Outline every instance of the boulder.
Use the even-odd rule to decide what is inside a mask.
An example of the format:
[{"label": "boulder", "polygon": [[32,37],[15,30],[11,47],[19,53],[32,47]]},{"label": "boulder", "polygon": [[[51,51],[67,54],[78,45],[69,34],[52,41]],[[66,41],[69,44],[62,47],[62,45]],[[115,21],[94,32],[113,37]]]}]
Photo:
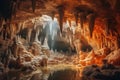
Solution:
[{"label": "boulder", "polygon": [[86,77],[90,77],[90,76],[93,72],[97,70],[98,72],[99,68],[97,65],[91,65],[86,67],[85,67],[82,72],[82,75]]},{"label": "boulder", "polygon": [[37,69],[36,68],[35,66],[30,63],[32,62],[25,62],[21,65],[23,65],[21,69],[21,71],[28,72],[30,72]]},{"label": "boulder", "polygon": [[44,80],[42,78],[42,74],[41,73],[37,73],[33,75],[30,80]]},{"label": "boulder", "polygon": [[120,49],[118,49],[112,52],[107,56],[106,55],[106,59],[109,61],[107,62],[115,65],[120,65]]},{"label": "boulder", "polygon": [[47,60],[49,60],[45,57],[44,56],[40,62],[40,66],[44,67],[47,66]]}]

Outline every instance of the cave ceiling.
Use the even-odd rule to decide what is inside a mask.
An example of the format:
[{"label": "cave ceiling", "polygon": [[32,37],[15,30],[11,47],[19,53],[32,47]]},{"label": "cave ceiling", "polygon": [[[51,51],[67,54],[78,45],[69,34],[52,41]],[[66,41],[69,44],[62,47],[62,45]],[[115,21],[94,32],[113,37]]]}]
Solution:
[{"label": "cave ceiling", "polygon": [[[1,0],[0,5],[0,16],[6,19],[11,19],[12,17],[13,21],[18,21],[23,20],[34,17],[40,16],[44,14],[46,14],[52,17],[56,16],[56,17],[60,16],[65,18],[63,19],[74,19],[74,14],[75,16],[81,14],[79,13],[84,13],[85,15],[89,15],[90,13],[94,13],[97,17],[106,18],[113,17],[118,13],[120,12],[119,7],[120,9],[120,0]],[[60,14],[62,15],[57,15]]]}]

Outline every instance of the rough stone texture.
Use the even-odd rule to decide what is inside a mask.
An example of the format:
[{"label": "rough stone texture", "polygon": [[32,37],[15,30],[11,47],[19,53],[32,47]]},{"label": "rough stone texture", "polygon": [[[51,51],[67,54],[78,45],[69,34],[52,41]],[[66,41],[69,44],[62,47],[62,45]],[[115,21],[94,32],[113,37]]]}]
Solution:
[{"label": "rough stone texture", "polygon": [[109,63],[116,65],[119,65],[120,63],[120,49],[118,49],[112,52],[107,56],[106,55],[106,59],[107,59]]},{"label": "rough stone texture", "polygon": [[[82,73],[83,77],[83,80],[119,80],[120,76],[119,78],[120,74],[120,68],[115,68],[111,70],[109,67],[103,70],[104,69],[100,69],[102,68],[95,65],[90,65],[92,66],[88,66],[84,68]],[[108,66],[110,66],[109,64]]]},{"label": "rough stone texture", "polygon": [[42,74],[41,73],[37,73],[33,75],[30,80],[44,80],[42,78]]}]

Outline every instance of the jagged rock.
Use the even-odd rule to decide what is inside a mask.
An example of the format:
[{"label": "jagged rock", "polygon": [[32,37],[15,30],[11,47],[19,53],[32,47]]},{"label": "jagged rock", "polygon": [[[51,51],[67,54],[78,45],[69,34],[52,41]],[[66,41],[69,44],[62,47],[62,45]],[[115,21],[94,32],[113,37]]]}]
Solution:
[{"label": "jagged rock", "polygon": [[91,65],[86,67],[85,67],[82,72],[82,75],[85,77],[90,77],[90,76],[94,71],[99,70],[99,67],[96,65]]},{"label": "jagged rock", "polygon": [[35,42],[34,41],[30,47],[29,51],[35,56],[39,55],[41,51],[41,47],[39,43]]},{"label": "jagged rock", "polygon": [[102,74],[106,77],[103,78],[106,78],[103,80],[107,80],[106,79],[109,80],[119,80],[120,78],[120,70],[118,69],[112,70],[108,69],[110,70],[101,70]]},{"label": "jagged rock", "polygon": [[93,72],[90,76],[90,80],[108,80],[108,77],[102,74],[103,73],[99,70],[97,70]]},{"label": "jagged rock", "polygon": [[32,59],[31,64],[38,67],[39,66],[43,66],[41,67],[47,66],[48,58],[46,55],[39,55],[41,56],[36,56]]},{"label": "jagged rock", "polygon": [[42,74],[41,73],[37,73],[33,75],[30,80],[44,80],[42,78]]},{"label": "jagged rock", "polygon": [[26,56],[24,57],[26,62],[27,62],[31,61],[31,57],[30,56]]},{"label": "jagged rock", "polygon": [[28,62],[32,60],[33,56],[30,52],[25,52],[22,56],[21,54],[21,58],[25,61]]},{"label": "jagged rock", "polygon": [[118,49],[112,52],[107,56],[106,55],[106,59],[109,61],[107,62],[115,65],[120,65],[120,49]]},{"label": "jagged rock", "polygon": [[47,62],[48,58],[45,56],[43,56],[41,61],[40,62],[40,66],[45,67],[43,66],[47,66]]},{"label": "jagged rock", "polygon": [[111,51],[110,48],[105,47],[95,52],[96,54],[101,55],[106,55],[107,57],[108,53],[109,55]]},{"label": "jagged rock", "polygon": [[4,71],[4,66],[0,61],[0,73],[1,75]]},{"label": "jagged rock", "polygon": [[31,64],[35,66],[40,66],[40,63],[39,63],[42,59],[42,57],[38,56],[36,56],[32,59]]},{"label": "jagged rock", "polygon": [[89,25],[90,37],[92,37],[93,30],[94,30],[95,19],[95,15],[96,14],[92,13],[87,16],[88,18]]},{"label": "jagged rock", "polygon": [[15,60],[11,59],[9,62],[8,66],[10,69],[15,68],[16,69],[20,69],[22,66],[21,61],[20,63],[19,58]]},{"label": "jagged rock", "polygon": [[84,68],[82,73],[83,77],[82,75],[83,80],[119,80],[120,78],[120,69],[118,68],[110,69],[112,68],[106,69],[101,69],[100,67],[93,65],[92,66],[88,66]]},{"label": "jagged rock", "polygon": [[30,72],[37,69],[36,68],[34,65],[33,66],[31,62],[25,62],[21,65],[23,65],[21,69],[21,71],[28,72]]},{"label": "jagged rock", "polygon": [[114,65],[108,63],[107,60],[103,60],[103,64],[101,68],[101,69],[105,70],[103,69],[116,69]]},{"label": "jagged rock", "polygon": [[114,73],[113,79],[118,80],[120,79],[120,68],[119,70],[115,70]]}]

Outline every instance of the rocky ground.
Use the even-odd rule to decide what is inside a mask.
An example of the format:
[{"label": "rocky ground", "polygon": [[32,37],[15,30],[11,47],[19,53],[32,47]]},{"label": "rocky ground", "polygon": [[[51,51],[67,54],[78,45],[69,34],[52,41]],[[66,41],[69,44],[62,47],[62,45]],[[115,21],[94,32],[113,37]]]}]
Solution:
[{"label": "rocky ground", "polygon": [[[111,51],[110,53],[109,49],[105,48],[102,49],[97,51],[92,51],[88,53],[83,52],[79,52],[79,54],[72,54],[60,52],[55,52],[51,50],[50,50],[45,46],[41,46],[39,42],[35,42],[28,46],[25,44],[24,40],[19,40],[22,42],[17,42],[17,46],[16,44],[13,50],[17,53],[13,55],[7,55],[5,56],[9,56],[6,61],[6,58],[2,58],[3,55],[2,54],[1,56],[1,62],[2,60],[4,61],[0,63],[0,80],[58,80],[59,77],[59,80],[119,80],[120,78],[120,68],[113,65],[114,64],[119,64],[119,49],[114,51]],[[5,47],[3,47],[7,45],[11,45],[9,44],[10,42],[9,40],[1,44],[3,45],[4,44],[4,46],[3,46],[1,46],[1,55],[2,53],[2,50],[7,49],[7,52],[5,52],[6,54],[10,53],[9,49],[8,49]],[[16,58],[13,56],[17,56]],[[63,76],[63,74],[65,75],[67,76]],[[9,42],[9,43],[5,43],[8,42]],[[7,63],[5,62],[8,61]],[[6,64],[3,64],[4,63]],[[93,65],[94,64],[96,65]]]}]

